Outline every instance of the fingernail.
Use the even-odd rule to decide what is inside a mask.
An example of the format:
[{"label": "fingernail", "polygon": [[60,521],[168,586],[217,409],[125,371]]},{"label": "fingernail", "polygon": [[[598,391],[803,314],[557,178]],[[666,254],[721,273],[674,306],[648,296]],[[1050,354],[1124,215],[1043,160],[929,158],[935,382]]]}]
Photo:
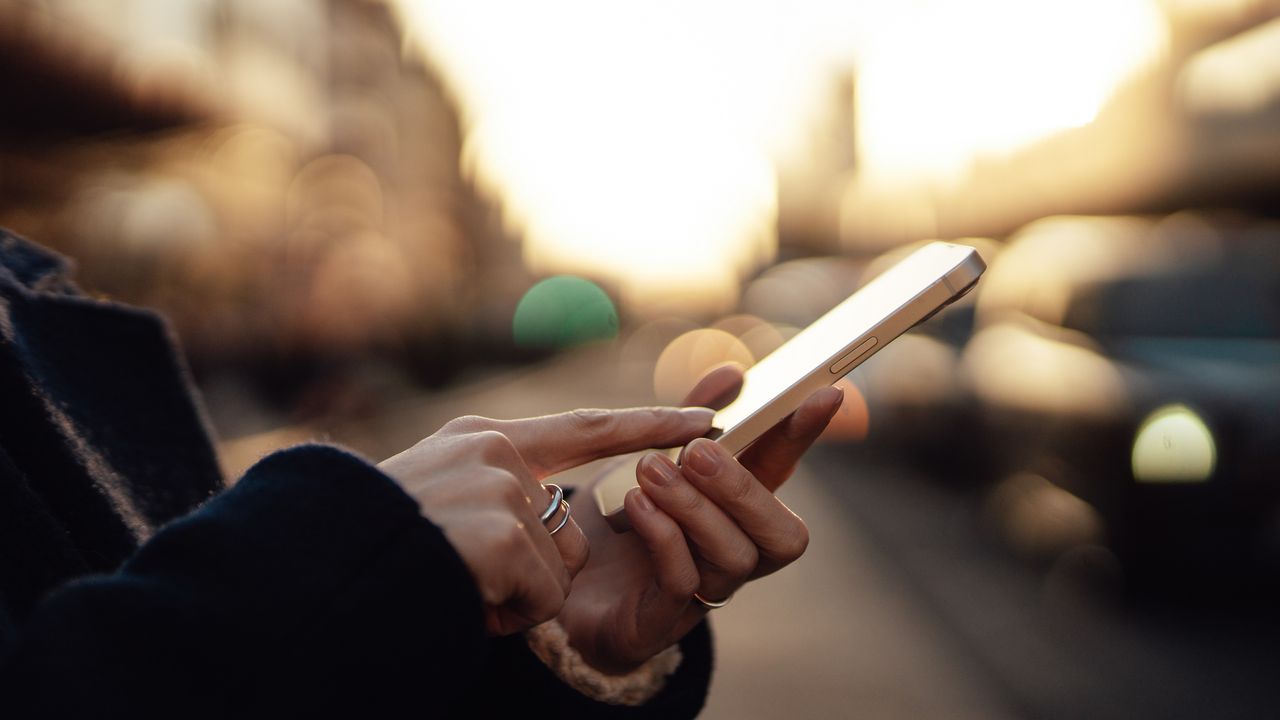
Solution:
[{"label": "fingernail", "polygon": [[822,389],[817,394],[821,396],[821,402],[834,402],[838,405],[843,399],[844,393],[844,389],[835,384]]},{"label": "fingernail", "polygon": [[826,416],[818,416],[806,417],[804,423],[790,423],[786,434],[793,439],[803,438],[810,433],[816,431],[819,426],[825,427],[831,421],[842,406],[845,392],[843,388],[838,385],[832,385],[818,391],[813,395],[819,399],[819,407],[823,404],[829,404]]},{"label": "fingernail", "polygon": [[688,446],[686,453],[688,465],[700,475],[706,477],[714,475],[719,467],[720,461],[711,441],[705,440],[699,440]]},{"label": "fingernail", "polygon": [[636,503],[643,512],[652,512],[656,509],[653,503],[642,490],[636,490],[634,493]]},{"label": "fingernail", "polygon": [[838,392],[838,396],[832,406],[832,408],[827,418],[828,424],[841,410],[846,394],[845,388],[837,386],[834,387]]},{"label": "fingernail", "polygon": [[709,425],[712,421],[716,412],[708,408],[700,407],[687,407],[680,410],[681,415],[692,422],[701,425]]},{"label": "fingernail", "polygon": [[669,486],[675,482],[677,470],[667,461],[658,454],[650,454],[644,458],[644,470],[648,478],[657,485],[662,486]]}]

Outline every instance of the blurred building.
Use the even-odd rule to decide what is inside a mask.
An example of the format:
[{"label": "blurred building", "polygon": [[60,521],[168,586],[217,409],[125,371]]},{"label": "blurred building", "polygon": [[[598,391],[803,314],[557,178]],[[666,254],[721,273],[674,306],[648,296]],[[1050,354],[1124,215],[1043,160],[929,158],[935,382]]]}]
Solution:
[{"label": "blurred building", "polygon": [[1064,214],[1166,213],[1190,207],[1239,209],[1273,216],[1280,208],[1280,49],[1280,4],[1270,0],[1136,0],[1113,3],[1024,3],[984,0],[963,5],[931,3],[888,30],[894,33],[835,78],[825,126],[813,136],[806,160],[782,174],[778,225],[783,243],[869,254],[927,237],[1006,236],[1039,217]]},{"label": "blurred building", "polygon": [[383,358],[430,382],[446,378],[469,349],[508,345],[510,309],[530,281],[520,263],[518,246],[503,236],[493,208],[480,200],[459,172],[460,135],[456,110],[435,72],[417,54],[406,52],[402,33],[386,3],[362,0],[194,0],[114,0],[95,2],[0,2],[0,85],[14,101],[0,125],[0,223],[77,259],[80,284],[97,294],[158,309],[169,317],[201,376],[229,369],[263,374],[274,391],[306,379],[309,368],[340,365],[351,357]]}]

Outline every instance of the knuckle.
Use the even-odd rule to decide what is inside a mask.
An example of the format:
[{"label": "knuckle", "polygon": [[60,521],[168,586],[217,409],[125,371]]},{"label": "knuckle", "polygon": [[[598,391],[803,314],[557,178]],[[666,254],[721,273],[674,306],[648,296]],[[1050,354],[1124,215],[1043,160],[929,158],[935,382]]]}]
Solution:
[{"label": "knuckle", "polygon": [[682,550],[681,545],[687,547],[687,542],[683,534],[678,525],[673,524],[669,527],[662,529],[655,538],[655,544],[660,552],[669,556]]},{"label": "knuckle", "polygon": [[518,508],[528,503],[528,499],[518,478],[513,474],[504,470],[495,468],[491,473],[492,483],[498,495],[507,506],[513,509]]},{"label": "knuckle", "polygon": [[445,424],[442,429],[454,433],[465,433],[476,432],[490,427],[492,423],[490,419],[475,415],[466,415],[452,419]]},{"label": "knuckle", "polygon": [[649,425],[664,428],[670,428],[676,424],[677,416],[667,409],[660,407],[647,407],[642,410],[639,416]]},{"label": "knuckle", "polygon": [[[700,573],[692,562],[680,562],[678,570],[659,573],[658,582],[663,591],[674,596],[686,598],[691,597],[699,588],[701,581]],[[688,552],[686,539],[678,526],[673,526],[662,531],[653,540],[658,556],[677,557]]]},{"label": "knuckle", "polygon": [[496,550],[502,553],[502,557],[513,564],[522,565],[527,565],[527,561],[532,550],[529,541],[529,535],[514,523],[509,523],[507,532],[502,534]]},{"label": "knuckle", "polygon": [[777,545],[778,559],[788,562],[794,561],[803,555],[809,545],[810,537],[807,525],[797,518],[796,526],[781,536]]},{"label": "knuckle", "polygon": [[518,523],[514,521],[510,516],[506,516],[501,526],[501,530],[495,531],[494,545],[496,549],[507,557],[513,557],[526,548],[526,535]]},{"label": "knuckle", "polygon": [[668,592],[680,597],[691,598],[698,590],[701,584],[701,577],[695,568],[689,568],[676,574],[670,580],[670,585],[666,588]]},{"label": "knuckle", "polygon": [[705,496],[700,492],[690,486],[687,486],[687,491],[678,494],[676,501],[677,508],[685,515],[690,515],[695,514],[702,510],[707,503]]},{"label": "knuckle", "polygon": [[524,533],[510,514],[498,511],[490,511],[483,516],[483,528],[478,530],[477,535],[486,555],[491,558],[518,558],[525,545]]},{"label": "knuckle", "polygon": [[755,488],[756,479],[744,469],[738,468],[737,472],[726,473],[730,476],[723,485],[726,498],[729,502],[739,506],[749,502]]},{"label": "knuckle", "polygon": [[504,469],[495,467],[486,467],[472,480],[489,501],[502,508],[501,512],[505,512],[509,517],[512,511],[519,508],[528,501],[522,486],[514,474]]},{"label": "knuckle", "polygon": [[553,619],[557,617],[563,609],[565,602],[567,596],[563,593],[547,593],[544,599],[533,608],[532,619],[537,625]]},{"label": "knuckle", "polygon": [[518,453],[514,445],[506,435],[496,430],[487,429],[476,432],[472,435],[472,441],[479,450],[481,458],[491,464],[502,466],[506,465],[519,457]]},{"label": "knuckle", "polygon": [[759,554],[754,545],[749,544],[735,552],[721,567],[730,576],[739,580],[747,578],[754,572],[759,562]]},{"label": "knuckle", "polygon": [[616,415],[609,411],[601,409],[577,409],[570,412],[570,418],[575,429],[581,432],[593,435],[608,435],[616,429],[617,423]]}]

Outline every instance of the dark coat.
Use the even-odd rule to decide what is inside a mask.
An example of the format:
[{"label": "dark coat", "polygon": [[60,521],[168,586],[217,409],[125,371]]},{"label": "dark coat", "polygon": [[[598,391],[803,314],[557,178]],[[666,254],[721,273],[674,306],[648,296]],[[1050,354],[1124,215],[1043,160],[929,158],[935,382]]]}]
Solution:
[{"label": "dark coat", "polygon": [[532,655],[520,636],[495,640],[485,634],[479,594],[464,564],[437,527],[420,515],[416,503],[375,467],[342,449],[313,444],[278,452],[257,463],[233,488],[223,489],[215,454],[182,362],[161,319],[152,313],[86,298],[70,283],[66,260],[0,230],[0,717],[281,717],[331,715],[430,717],[688,717],[697,714],[705,697],[711,668],[710,636],[702,625],[681,643],[685,659],[662,693],[641,709],[593,703],[561,683]]}]

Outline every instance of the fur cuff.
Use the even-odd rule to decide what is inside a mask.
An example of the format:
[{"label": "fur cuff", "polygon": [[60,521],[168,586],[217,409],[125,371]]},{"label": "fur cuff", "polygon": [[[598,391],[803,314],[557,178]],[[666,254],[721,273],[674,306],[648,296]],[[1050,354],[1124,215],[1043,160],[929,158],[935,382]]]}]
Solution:
[{"label": "fur cuff", "polygon": [[675,672],[683,658],[678,645],[671,646],[654,656],[629,674],[619,676],[605,674],[590,666],[570,644],[566,631],[554,619],[525,632],[528,645],[537,657],[563,681],[584,695],[598,701],[616,705],[638,706],[644,704],[662,689],[668,676]]}]

